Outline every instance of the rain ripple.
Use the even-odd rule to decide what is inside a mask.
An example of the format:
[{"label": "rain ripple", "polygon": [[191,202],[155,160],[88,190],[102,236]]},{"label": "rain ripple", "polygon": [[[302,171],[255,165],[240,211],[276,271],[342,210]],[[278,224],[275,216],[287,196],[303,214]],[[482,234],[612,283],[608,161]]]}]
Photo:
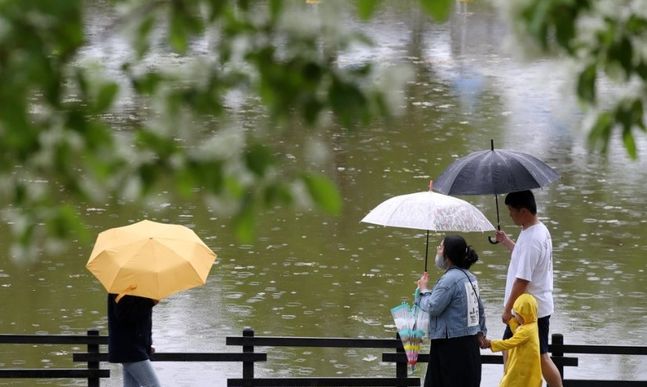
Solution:
[{"label": "rain ripple", "polygon": [[610,299],[611,295],[607,294],[603,294],[597,293],[596,294],[592,293],[579,292],[579,293],[572,294],[570,297],[581,300],[597,300]]},{"label": "rain ripple", "polygon": [[355,315],[349,317],[350,320],[352,320],[360,322],[366,325],[373,326],[381,326],[382,322],[376,320],[371,318]]}]

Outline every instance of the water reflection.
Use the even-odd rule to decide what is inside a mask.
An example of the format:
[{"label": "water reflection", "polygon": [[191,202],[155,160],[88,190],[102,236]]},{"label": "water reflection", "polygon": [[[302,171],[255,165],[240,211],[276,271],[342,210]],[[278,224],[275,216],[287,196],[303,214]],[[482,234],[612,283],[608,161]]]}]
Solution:
[{"label": "water reflection", "polygon": [[[647,337],[646,251],[644,209],[647,203],[644,193],[645,158],[635,162],[628,160],[618,139],[611,142],[611,158],[589,153],[582,134],[574,130],[581,118],[575,106],[563,98],[569,79],[554,60],[524,63],[514,59],[500,47],[505,32],[494,11],[476,1],[440,26],[412,13],[413,6],[389,4],[370,24],[348,20],[374,37],[380,48],[349,53],[342,58],[342,65],[374,58],[384,63],[409,62],[417,75],[408,88],[404,117],[392,123],[378,124],[351,133],[333,126],[316,139],[332,153],[323,167],[339,184],[345,207],[343,217],[332,218],[308,211],[295,212],[276,208],[259,215],[259,239],[252,245],[238,244],[225,220],[197,204],[178,202],[161,193],[159,202],[144,209],[95,206],[84,209],[94,232],[146,218],[189,224],[219,255],[206,285],[163,301],[155,308],[154,337],[157,349],[165,351],[235,351],[223,345],[225,335],[239,335],[244,327],[252,326],[258,335],[393,337],[396,331],[387,310],[409,295],[424,263],[424,232],[371,226],[358,222],[371,208],[391,196],[424,190],[428,182],[459,156],[488,147],[492,137],[498,146],[532,153],[560,170],[561,180],[537,193],[541,218],[552,230],[555,249],[555,298],[557,312],[551,321],[553,332],[564,332],[568,343],[641,345]],[[93,326],[106,332],[104,290],[83,268],[91,247],[76,244],[68,256],[44,257],[32,267],[0,267],[0,294],[16,312],[0,316],[2,333],[80,333]],[[380,361],[380,352],[350,349],[274,348],[266,364],[256,366],[257,374],[295,376],[393,375],[393,367]],[[508,257],[479,233],[466,235],[482,258],[473,271],[478,274],[492,337],[501,335],[503,328],[498,322]],[[164,363],[155,365],[159,375],[179,386],[225,385],[224,378],[240,376],[240,367],[224,364],[195,365]],[[604,368],[607,378],[647,378],[645,363],[623,357],[582,356],[578,369],[567,369],[567,375],[592,379]],[[30,364],[58,366],[68,360],[70,347],[34,355],[32,351],[1,348],[0,363],[7,365]],[[307,139],[303,133],[287,133],[275,141],[284,144],[294,163],[306,162]],[[491,195],[466,198],[494,220],[495,210]],[[484,366],[484,386],[499,382],[500,367]],[[260,114],[251,106],[241,118],[250,127]],[[503,211],[500,222],[507,233],[518,233]],[[647,142],[639,137],[639,153],[647,155]],[[443,236],[433,234],[430,243],[436,243]],[[108,385],[119,385],[117,376]]]}]

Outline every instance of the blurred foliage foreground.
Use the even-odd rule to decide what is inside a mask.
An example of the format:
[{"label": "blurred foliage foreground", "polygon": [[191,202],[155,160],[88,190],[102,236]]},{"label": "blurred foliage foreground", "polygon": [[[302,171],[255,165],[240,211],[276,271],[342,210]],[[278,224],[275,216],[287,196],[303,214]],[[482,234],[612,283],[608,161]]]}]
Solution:
[{"label": "blurred foliage foreground", "polygon": [[[164,191],[173,197],[200,197],[209,208],[230,219],[240,240],[253,239],[254,215],[263,208],[276,205],[313,205],[334,215],[341,211],[341,200],[334,184],[316,165],[289,160],[266,140],[278,132],[299,131],[315,141],[317,130],[335,123],[348,130],[396,114],[403,101],[402,89],[411,73],[405,68],[366,63],[350,66],[339,65],[338,56],[358,45],[371,45],[370,39],[344,25],[345,12],[368,20],[380,5],[378,0],[358,0],[354,2],[182,0],[148,1],[0,0],[0,212],[12,236],[11,257],[20,260],[33,259],[44,252],[61,251],[69,240],[91,240],[80,208],[94,204],[148,203]],[[644,81],[647,76],[644,47],[638,48],[639,37],[644,43],[645,19],[638,14],[612,12],[586,0],[520,1],[509,7],[519,31],[547,51],[558,49],[582,62],[577,91],[582,100],[592,106],[597,105],[596,80],[601,70],[629,82],[643,81],[636,96],[627,96],[596,119],[592,136],[605,144],[614,128],[622,127],[627,149],[635,156],[631,128],[643,128]],[[418,0],[419,8],[436,20],[445,21],[455,5],[453,0]],[[117,55],[119,63],[103,63],[105,57],[87,48],[106,50],[115,35],[125,45]],[[238,119],[239,108],[260,112],[252,129]],[[577,35],[585,28],[598,28],[588,41]],[[586,25],[579,20],[598,20]]]}]

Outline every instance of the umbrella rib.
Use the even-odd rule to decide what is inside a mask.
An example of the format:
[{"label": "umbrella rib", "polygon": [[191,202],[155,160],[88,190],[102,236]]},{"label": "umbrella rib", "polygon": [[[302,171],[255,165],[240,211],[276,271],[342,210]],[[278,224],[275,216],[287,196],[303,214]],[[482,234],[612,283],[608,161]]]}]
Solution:
[{"label": "umbrella rib", "polygon": [[[158,275],[156,278],[156,291],[159,296],[160,294],[160,298],[163,298],[160,293],[161,285],[161,276]],[[154,253],[153,255],[154,255],[156,262],[158,259],[158,255]],[[155,250],[159,250],[159,248],[156,243],[155,246]]]},{"label": "umbrella rib", "polygon": [[[538,167],[534,161],[535,157],[531,155],[519,153],[519,161],[526,169],[531,175],[538,183],[541,187],[542,185],[539,179],[545,180],[547,184],[555,180],[559,176],[556,172],[554,177],[548,176],[547,172],[551,170],[546,169],[546,173]],[[540,159],[538,161],[543,163]]]}]

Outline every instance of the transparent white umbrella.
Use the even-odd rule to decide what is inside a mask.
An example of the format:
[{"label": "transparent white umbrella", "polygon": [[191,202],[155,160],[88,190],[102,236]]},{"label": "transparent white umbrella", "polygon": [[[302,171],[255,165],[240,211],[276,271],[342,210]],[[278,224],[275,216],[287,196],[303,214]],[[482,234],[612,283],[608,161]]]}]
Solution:
[{"label": "transparent white umbrella", "polygon": [[362,222],[386,226],[426,230],[425,271],[427,271],[429,231],[442,232],[478,232],[495,231],[494,227],[487,219],[483,213],[471,204],[461,199],[431,191],[432,183],[430,182],[429,186],[430,190],[426,192],[420,192],[396,196],[386,200],[369,212],[361,221]]}]

